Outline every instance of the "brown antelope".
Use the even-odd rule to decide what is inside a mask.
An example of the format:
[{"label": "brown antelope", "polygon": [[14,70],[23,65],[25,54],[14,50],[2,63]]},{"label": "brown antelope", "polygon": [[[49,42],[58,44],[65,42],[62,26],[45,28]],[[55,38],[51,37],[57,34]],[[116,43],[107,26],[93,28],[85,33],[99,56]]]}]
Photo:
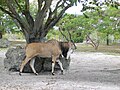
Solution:
[{"label": "brown antelope", "polygon": [[75,48],[74,47],[73,43],[69,42],[59,42],[60,47],[62,52],[62,55],[67,59],[69,59],[70,56],[73,52]]},{"label": "brown antelope", "polygon": [[62,64],[59,59],[59,57],[62,53],[60,48],[58,44],[59,44],[58,41],[54,41],[54,45],[53,43],[41,42],[43,43],[33,43],[27,44],[26,49],[26,57],[24,61],[22,63],[20,67],[20,71],[19,74],[21,75],[22,72],[24,67],[28,62],[29,60],[30,62],[30,66],[35,74],[37,75],[39,74],[35,71],[34,66],[34,60],[35,62],[34,57],[36,56],[45,57],[52,58],[52,75],[56,74],[54,72],[54,67],[56,62],[58,62],[58,65],[59,63],[61,70],[62,75],[63,73],[63,69]]},{"label": "brown antelope", "polygon": [[[67,60],[69,58],[71,54],[74,50],[75,48],[72,42],[61,42],[60,40],[59,45],[59,46],[62,52],[62,54]],[[54,44],[55,41],[56,43],[56,40],[54,39],[50,39],[52,40],[49,40],[46,42]]]}]

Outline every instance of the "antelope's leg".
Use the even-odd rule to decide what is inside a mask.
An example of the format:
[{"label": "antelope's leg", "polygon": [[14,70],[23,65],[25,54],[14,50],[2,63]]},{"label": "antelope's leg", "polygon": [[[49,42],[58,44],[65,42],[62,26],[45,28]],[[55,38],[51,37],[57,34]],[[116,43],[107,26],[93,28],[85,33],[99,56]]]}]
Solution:
[{"label": "antelope's leg", "polygon": [[61,74],[63,74],[63,67],[61,62],[60,61],[60,60],[55,61],[59,64],[61,70]]},{"label": "antelope's leg", "polygon": [[36,73],[36,71],[34,67],[35,59],[34,57],[30,62],[30,68],[31,66],[33,73],[34,71],[34,74],[38,75],[38,73]]},{"label": "antelope's leg", "polygon": [[70,50],[68,51],[66,59],[69,59],[70,56],[73,51],[72,49],[68,49]]},{"label": "antelope's leg", "polygon": [[20,67],[20,71],[19,74],[20,76],[22,72],[24,67],[28,62],[31,58],[27,58],[27,56],[23,62],[22,60],[22,63]]},{"label": "antelope's leg", "polygon": [[55,61],[55,57],[52,57],[52,75],[56,74],[54,73]]}]

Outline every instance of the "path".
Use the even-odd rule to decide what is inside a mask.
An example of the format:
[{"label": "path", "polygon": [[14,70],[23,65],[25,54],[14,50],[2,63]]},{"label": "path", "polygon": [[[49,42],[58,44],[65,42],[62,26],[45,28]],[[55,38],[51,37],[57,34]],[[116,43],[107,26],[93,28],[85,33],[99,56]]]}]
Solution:
[{"label": "path", "polygon": [[[33,74],[25,73],[21,76],[18,75],[18,72],[10,73],[0,71],[0,90],[120,90],[120,56],[108,55],[106,55],[102,53],[96,53],[80,52],[76,52],[72,54],[71,59],[70,69],[66,71],[65,71],[64,75],[60,75],[58,74],[54,76],[50,75],[50,73],[48,74],[44,74],[36,76]],[[1,61],[2,63],[2,58]],[[1,64],[0,66],[2,66]]]}]

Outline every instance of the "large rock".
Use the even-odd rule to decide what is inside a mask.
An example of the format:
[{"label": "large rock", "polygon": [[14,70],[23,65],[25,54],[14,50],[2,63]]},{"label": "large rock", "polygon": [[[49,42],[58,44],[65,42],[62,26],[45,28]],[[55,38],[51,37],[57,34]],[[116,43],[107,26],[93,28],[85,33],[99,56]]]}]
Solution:
[{"label": "large rock", "polygon": [[[6,70],[15,71],[19,71],[20,67],[20,65],[22,61],[25,57],[25,50],[19,46],[18,46],[14,48],[11,48],[7,51],[6,56],[6,58],[4,60],[4,65],[6,69]],[[43,69],[46,70],[51,70],[51,66],[52,68],[51,63],[51,58],[44,58],[36,57],[35,64],[35,69],[38,73],[39,72]],[[62,58],[60,59],[63,64],[63,68],[66,69],[68,68],[70,63],[70,59],[68,60],[64,60],[66,59]],[[32,72],[31,67],[30,69],[29,61],[27,65],[25,65],[23,72]],[[56,63],[55,69],[60,69],[59,65],[57,64]]]},{"label": "large rock", "polygon": [[6,39],[0,39],[0,48],[7,48],[10,44],[10,42]]}]

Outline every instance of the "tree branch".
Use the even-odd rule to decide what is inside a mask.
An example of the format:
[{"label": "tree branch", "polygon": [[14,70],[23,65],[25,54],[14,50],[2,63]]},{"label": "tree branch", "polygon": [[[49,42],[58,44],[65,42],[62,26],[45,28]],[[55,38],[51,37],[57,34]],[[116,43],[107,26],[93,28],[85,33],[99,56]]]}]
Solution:
[{"label": "tree branch", "polygon": [[15,16],[19,16],[16,11],[14,7],[12,6],[13,2],[13,0],[6,0],[7,5],[9,9]]},{"label": "tree branch", "polygon": [[22,9],[18,2],[18,0],[15,0],[15,2],[22,13],[23,14],[24,14],[29,25],[31,29],[32,29],[34,25],[34,21],[31,15],[30,16],[29,7],[29,0],[25,0],[25,10]]},{"label": "tree branch", "polygon": [[92,45],[95,49],[96,51],[98,49],[99,43],[99,41],[97,44],[92,40],[88,34],[87,34],[86,38],[87,44],[88,44]]},{"label": "tree branch", "polygon": [[0,6],[0,9],[5,13],[9,15],[13,18],[16,18],[15,15],[14,15],[10,12],[6,10]]},{"label": "tree branch", "polygon": [[70,40],[66,37],[66,36],[67,35],[63,34],[63,31],[62,33],[61,28],[59,28],[59,30],[63,37],[68,41]]},{"label": "tree branch", "polygon": [[70,33],[68,29],[67,31],[69,35],[70,40],[73,44],[75,48],[76,50],[77,48],[73,40],[72,39],[71,33]]},{"label": "tree branch", "polygon": [[[38,31],[43,29],[44,29],[44,25],[43,25],[45,17],[47,14],[47,12],[51,4],[52,0],[45,0],[45,3],[41,11],[38,10],[37,16],[36,16],[34,24],[34,29],[36,32],[40,32]],[[38,19],[39,18],[41,19]],[[43,31],[41,31],[41,32],[42,32]]]},{"label": "tree branch", "polygon": [[25,16],[30,28],[30,30],[33,30],[34,23],[34,19],[33,18],[30,14],[29,7],[29,0],[25,0],[25,9],[23,13]]},{"label": "tree branch", "polygon": [[65,12],[70,6],[71,8],[71,4],[69,4],[69,5],[63,8],[57,17],[53,17],[48,25],[45,26],[45,29],[46,31],[53,27],[61,18]]},{"label": "tree branch", "polygon": [[59,5],[62,0],[59,0],[56,5],[54,10],[52,11],[50,6],[49,10],[49,14],[47,20],[45,24],[45,27],[49,25],[57,16],[57,11],[63,4],[64,6],[64,2],[60,5]]},{"label": "tree branch", "polygon": [[15,7],[13,5],[14,1],[13,3],[13,0],[6,0],[6,2],[7,6],[10,11],[6,12],[8,11],[4,9],[2,10],[4,11],[8,14],[13,18],[17,20],[19,23],[22,29],[24,28],[24,30],[29,30],[29,25],[24,21],[26,20],[22,19],[16,11]]},{"label": "tree branch", "polygon": [[38,11],[40,12],[42,6],[43,0],[38,0]]},{"label": "tree branch", "polygon": [[18,0],[15,0],[15,2],[20,10],[21,12],[22,10],[22,9],[18,2]]},{"label": "tree branch", "polygon": [[25,0],[25,10],[28,11],[29,11],[29,0]]}]

